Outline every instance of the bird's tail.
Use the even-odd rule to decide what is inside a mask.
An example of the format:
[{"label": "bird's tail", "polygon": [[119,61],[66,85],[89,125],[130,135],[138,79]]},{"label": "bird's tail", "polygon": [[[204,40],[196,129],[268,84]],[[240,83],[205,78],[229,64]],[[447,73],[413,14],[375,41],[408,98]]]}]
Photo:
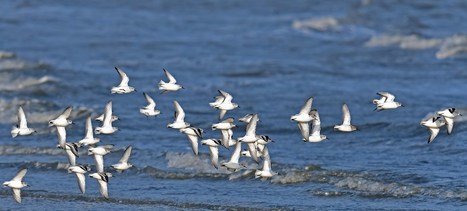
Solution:
[{"label": "bird's tail", "polygon": [[159,85],[160,86],[166,84],[164,81],[160,80]]},{"label": "bird's tail", "polygon": [[11,136],[14,138],[18,136],[19,130],[17,127],[13,127],[11,131]]}]

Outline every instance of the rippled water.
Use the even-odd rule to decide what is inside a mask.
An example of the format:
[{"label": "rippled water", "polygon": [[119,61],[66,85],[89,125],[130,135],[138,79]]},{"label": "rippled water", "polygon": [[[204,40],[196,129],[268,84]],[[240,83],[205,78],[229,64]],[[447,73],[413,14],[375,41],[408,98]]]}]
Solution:
[{"label": "rippled water", "polygon": [[[444,129],[432,144],[427,144],[428,131],[419,125],[420,120],[439,109],[454,106],[467,113],[466,91],[467,2],[463,1],[277,1],[113,1],[109,2],[93,1],[65,2],[59,1],[7,1],[0,8],[0,132],[2,136],[0,148],[0,181],[10,180],[20,167],[28,167],[29,171],[25,179],[32,187],[23,190],[23,203],[17,206],[7,188],[0,189],[0,208],[33,210],[44,209],[142,209],[284,209],[351,210],[367,209],[388,210],[400,209],[421,210],[465,210],[467,206],[466,178],[467,146],[463,137],[467,135],[466,117],[457,119],[453,134],[448,136]],[[218,112],[207,105],[217,93],[218,88],[231,93],[241,108],[227,113],[236,119],[248,113],[259,113],[261,121],[257,130],[276,141],[269,146],[273,169],[280,174],[267,181],[256,180],[250,172],[230,174],[224,169],[217,170],[210,165],[208,148],[201,147],[198,158],[193,156],[185,135],[165,127],[173,118],[173,100],[178,100],[187,113],[187,121],[206,130],[205,138],[219,137],[218,131],[210,131],[210,125],[216,122]],[[68,140],[76,141],[82,138],[86,115],[101,113],[107,100],[114,100],[114,111],[122,120],[114,124],[122,130],[111,136],[99,136],[104,144],[115,144],[117,150],[105,158],[106,166],[117,162],[128,144],[134,147],[131,161],[137,167],[111,178],[109,186],[110,200],[103,200],[99,195],[97,183],[89,177],[85,196],[80,194],[74,176],[66,172],[66,154],[55,147],[57,143],[55,132],[47,127],[47,121],[71,104],[75,109],[72,116],[75,124],[68,129]],[[330,140],[319,143],[303,143],[296,125],[288,119],[295,114],[309,96],[315,96],[313,106],[320,111],[323,130]],[[8,131],[17,119],[15,115],[18,104],[23,106],[31,126],[38,129],[37,135],[12,139]],[[374,112],[371,100],[382,90],[393,92],[406,107],[391,111]],[[113,66],[118,66],[127,72],[138,92],[127,95],[110,95],[110,88],[119,82]],[[349,104],[353,123],[362,130],[348,135],[332,132],[332,126],[340,122],[342,102]],[[165,78],[161,68],[167,68],[186,89],[179,92],[161,95],[156,90],[157,81]],[[144,105],[143,90],[153,96],[162,113],[159,117],[148,119],[138,113],[138,108]],[[78,162],[94,164],[94,160],[82,150]],[[228,160],[231,151],[220,149],[220,160]],[[243,136],[245,130],[243,126],[234,130],[234,137]],[[242,161],[252,169],[257,166],[245,157]]]}]

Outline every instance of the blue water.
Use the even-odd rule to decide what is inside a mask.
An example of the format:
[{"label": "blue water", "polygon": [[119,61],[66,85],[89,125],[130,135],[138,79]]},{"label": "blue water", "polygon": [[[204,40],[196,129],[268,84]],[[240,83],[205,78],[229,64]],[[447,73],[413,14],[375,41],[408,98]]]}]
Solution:
[{"label": "blue water", "polygon": [[[7,188],[0,189],[0,209],[37,210],[45,209],[64,210],[129,209],[133,210],[174,209],[209,209],[388,210],[467,210],[466,170],[467,145],[463,138],[467,135],[467,118],[457,118],[453,134],[448,137],[444,128],[432,144],[427,145],[428,131],[419,125],[421,119],[442,108],[456,107],[467,114],[466,89],[467,1],[441,1],[232,1],[6,1],[1,2],[0,13],[0,84],[0,181],[10,180],[20,167],[30,168],[24,180],[32,186],[23,190],[23,204],[16,204]],[[269,145],[273,170],[280,174],[267,181],[256,180],[253,175],[229,174],[225,169],[217,170],[210,165],[208,149],[202,146],[198,158],[193,157],[186,136],[165,126],[173,120],[173,100],[179,101],[187,114],[186,120],[193,125],[206,129],[205,138],[219,138],[220,134],[209,127],[217,121],[218,111],[208,106],[219,88],[232,94],[241,107],[226,114],[237,119],[248,113],[259,113],[258,133],[270,135],[275,142]],[[128,144],[134,147],[130,160],[136,167],[122,174],[115,173],[109,184],[110,200],[101,199],[96,180],[88,178],[86,194],[80,194],[74,176],[66,171],[66,155],[56,147],[57,139],[54,131],[46,123],[70,104],[74,107],[73,120],[76,124],[68,128],[68,141],[76,141],[82,138],[86,115],[101,113],[107,100],[114,100],[114,113],[122,119],[114,124],[122,130],[113,135],[100,137],[103,144],[115,144],[117,150],[104,158],[106,166],[117,162]],[[302,143],[297,125],[289,120],[309,96],[314,96],[313,107],[319,110],[323,127],[322,131],[330,140],[320,143]],[[38,135],[11,139],[9,131],[16,120],[17,105],[23,105],[31,127],[38,128]],[[391,91],[406,107],[390,111],[374,112],[371,102],[378,91]],[[119,82],[113,66],[121,67],[131,77],[130,84],[136,87],[139,92],[126,95],[110,95],[110,88]],[[349,106],[353,121],[362,131],[347,134],[335,133],[331,127],[341,121],[341,105],[345,101]],[[173,93],[160,95],[155,88],[160,79],[166,80],[161,68],[167,68],[186,89]],[[146,103],[142,95],[143,90],[153,96],[162,114],[156,118],[147,119],[137,111]],[[94,160],[82,148],[78,162],[94,165]],[[244,136],[244,127],[238,122],[233,137]],[[220,148],[220,160],[227,160],[232,152]],[[250,159],[242,157],[241,162],[255,168]]]}]

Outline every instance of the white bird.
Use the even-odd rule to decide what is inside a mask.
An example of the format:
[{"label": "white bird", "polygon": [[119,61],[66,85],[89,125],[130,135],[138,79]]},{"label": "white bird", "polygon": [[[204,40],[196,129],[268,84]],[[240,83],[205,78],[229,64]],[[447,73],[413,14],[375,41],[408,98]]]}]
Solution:
[{"label": "white bird", "polygon": [[96,162],[96,166],[97,172],[104,172],[104,163],[103,156],[104,156],[110,153],[113,148],[113,145],[105,145],[103,146],[93,147],[89,147],[88,151],[88,155],[94,155],[94,157]]},{"label": "white bird", "polygon": [[168,128],[180,129],[185,128],[190,126],[190,124],[186,122],[185,121],[185,113],[183,109],[177,101],[174,101],[175,113],[175,119],[173,123],[167,125]]},{"label": "white bird", "polygon": [[132,147],[131,145],[126,148],[122,157],[117,164],[113,164],[112,167],[118,171],[116,172],[120,172],[119,173],[132,167],[134,166],[128,162],[130,156],[132,151]]},{"label": "white bird", "polygon": [[66,139],[67,134],[66,132],[66,128],[64,127],[58,126],[56,127],[57,131],[57,134],[59,146],[64,149],[65,149]]},{"label": "white bird", "polygon": [[112,126],[112,120],[111,122],[112,112],[112,101],[110,101],[106,104],[104,112],[104,117],[103,122],[101,127],[96,127],[95,129],[95,133],[98,134],[111,134],[116,132],[117,130],[118,132],[118,128]]},{"label": "white bird", "polygon": [[73,123],[72,122],[69,118],[70,116],[72,111],[72,107],[70,106],[64,110],[62,114],[61,114],[56,118],[52,120],[49,121],[49,127],[54,126],[61,127],[65,127]]},{"label": "white bird", "polygon": [[86,120],[85,131],[85,137],[81,140],[78,143],[81,145],[87,146],[88,145],[93,145],[97,144],[100,140],[99,138],[95,138],[94,136],[92,124],[91,118],[89,115]]},{"label": "white bird", "polygon": [[22,107],[20,106],[19,105],[18,112],[18,122],[16,126],[12,128],[11,133],[12,137],[14,138],[19,135],[22,136],[24,136],[32,134],[32,133],[36,132],[36,130],[31,128],[28,128],[26,117]]},{"label": "white bird", "polygon": [[160,111],[156,109],[155,110],[156,105],[155,101],[146,93],[144,91],[143,94],[148,104],[148,105],[139,109],[140,113],[144,114],[147,117],[160,115]]},{"label": "white bird", "polygon": [[190,141],[193,152],[196,155],[198,155],[198,138],[202,138],[202,136],[203,130],[200,128],[190,127],[186,127],[188,128],[184,128],[180,129],[180,132],[186,134],[188,137],[189,141]]},{"label": "white bird", "polygon": [[218,169],[218,146],[221,145],[221,140],[217,139],[207,139],[201,141],[202,145],[206,145],[209,147],[211,162],[213,166],[217,169]]},{"label": "white bird", "polygon": [[181,89],[184,89],[184,87],[175,83],[177,82],[175,78],[164,68],[163,70],[165,74],[169,81],[167,82],[163,82],[165,81],[160,80],[159,85],[159,91],[160,89],[162,94],[163,93],[171,91],[177,91]]},{"label": "white bird", "polygon": [[83,195],[85,192],[85,176],[83,175],[92,170],[86,165],[75,165],[77,166],[72,166],[68,168],[68,173],[75,173],[80,190]]},{"label": "white bird", "polygon": [[[245,117],[239,118],[240,123],[241,122],[243,122],[248,124],[251,120],[254,114],[248,114],[244,116]],[[256,120],[259,121],[259,118]]]},{"label": "white bird", "polygon": [[107,187],[109,180],[110,177],[112,177],[112,174],[110,173],[99,172],[97,173],[93,173],[89,175],[90,177],[94,178],[98,181],[99,185],[100,192],[102,196],[106,199],[108,199],[109,198],[108,193],[108,187]]},{"label": "white bird", "polygon": [[439,133],[440,127],[444,126],[446,124],[444,120],[439,116],[435,116],[425,120],[420,123],[421,125],[426,127],[428,128],[430,132],[430,136],[428,139],[428,143],[431,143]]},{"label": "white bird", "polygon": [[117,67],[115,67],[115,69],[119,75],[121,79],[120,84],[116,87],[112,87],[111,89],[111,93],[114,94],[114,93],[121,94],[125,94],[130,93],[134,91],[136,91],[134,87],[129,86],[129,78],[126,73],[119,68]]},{"label": "white bird", "polygon": [[381,96],[381,97],[379,100],[374,98],[373,103],[377,105],[376,106],[375,110],[379,111],[383,110],[394,109],[402,106],[403,107],[404,107],[401,103],[393,101],[395,100],[395,96],[392,94],[388,92],[378,92],[377,94]]},{"label": "white bird", "polygon": [[58,148],[64,149],[66,153],[69,161],[70,166],[75,166],[76,164],[76,158],[79,157],[78,152],[78,150],[80,146],[78,143],[65,143],[65,148],[64,148],[60,145],[57,145],[57,149]]},{"label": "white bird", "polygon": [[233,142],[233,130],[231,129],[224,129],[220,130],[221,134],[221,138],[222,144],[225,148],[229,149]]},{"label": "white bird", "polygon": [[304,105],[302,107],[299,113],[294,115],[290,117],[290,119],[299,123],[307,123],[311,121],[312,119],[309,113],[310,113],[312,105],[313,99],[313,97],[309,97],[311,98],[308,98]]},{"label": "white bird", "polygon": [[239,160],[241,152],[241,142],[236,142],[234,151],[233,152],[229,161],[221,164],[224,168],[225,166],[229,171],[234,172],[238,171],[239,169],[243,169],[247,167],[243,166],[245,165],[239,164]]},{"label": "white bird", "polygon": [[224,98],[222,102],[219,104],[215,105],[215,109],[216,108],[220,110],[219,119],[222,119],[226,113],[227,111],[232,110],[238,107],[238,104],[232,102],[233,96],[228,93],[224,91],[220,90],[217,91],[222,95],[223,99]]},{"label": "white bird", "polygon": [[454,124],[454,118],[457,116],[462,116],[462,114],[457,111],[456,108],[449,108],[437,112],[437,114],[442,116],[443,117],[445,122],[447,126],[447,131],[449,135],[450,133],[451,135]]},{"label": "white bird", "polygon": [[311,142],[320,142],[327,139],[328,138],[324,135],[321,135],[320,131],[321,129],[320,123],[321,125],[321,123],[318,111],[316,110],[314,110],[310,112],[310,116],[311,115],[313,119],[312,124],[312,131],[310,135],[306,141]]},{"label": "white bird", "polygon": [[304,141],[307,141],[310,134],[309,127],[310,127],[308,122],[298,122],[297,124],[301,133],[302,137],[303,142]]},{"label": "white bird", "polygon": [[336,125],[334,126],[334,130],[344,132],[351,132],[359,129],[356,126],[352,125],[351,124],[351,117],[349,109],[347,105],[347,104],[344,103],[342,106],[342,117],[343,121],[342,125]]},{"label": "white bird", "polygon": [[272,171],[271,166],[271,160],[268,149],[266,146],[263,150],[262,154],[263,160],[263,165],[261,170],[256,170],[255,174],[255,178],[260,178],[260,177],[264,179],[270,178],[277,174],[277,173]]},{"label": "white bird", "polygon": [[27,187],[30,186],[26,183],[22,181],[27,172],[27,169],[25,168],[20,170],[19,170],[16,175],[13,179],[9,181],[5,181],[3,184],[4,187],[8,187],[12,188],[13,194],[13,196],[17,203],[21,203],[21,188]]},{"label": "white bird", "polygon": [[238,141],[247,143],[249,151],[250,151],[251,158],[257,162],[258,162],[258,158],[256,155],[256,148],[255,143],[256,143],[258,139],[256,135],[256,131],[258,115],[256,114],[254,114],[250,122],[247,126],[246,128],[246,132],[245,136],[238,138]]},{"label": "white bird", "polygon": [[260,145],[265,145],[269,143],[274,142],[269,136],[265,135],[257,135],[257,144]]}]

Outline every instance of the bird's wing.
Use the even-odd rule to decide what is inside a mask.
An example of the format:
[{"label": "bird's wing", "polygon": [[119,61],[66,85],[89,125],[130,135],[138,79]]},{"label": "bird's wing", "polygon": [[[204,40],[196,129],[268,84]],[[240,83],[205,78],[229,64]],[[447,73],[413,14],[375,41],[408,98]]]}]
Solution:
[{"label": "bird's wing", "polygon": [[270,171],[271,169],[271,160],[269,154],[268,149],[266,146],[263,151],[263,164],[262,171]]},{"label": "bird's wing", "polygon": [[86,120],[86,124],[85,131],[86,131],[85,138],[93,139],[94,136],[93,131],[92,125],[91,116],[88,116]]},{"label": "bird's wing", "polygon": [[344,103],[342,106],[342,113],[343,125],[351,125],[351,117],[349,109],[347,105],[347,104]]},{"label": "bird's wing", "polygon": [[232,95],[231,95],[228,93],[222,90],[218,90],[218,91],[224,98],[222,102],[223,103],[231,103],[232,99],[233,99]]},{"label": "bird's wing", "polygon": [[117,71],[121,78],[121,82],[120,82],[119,86],[128,86],[129,80],[129,78],[126,73],[119,68],[117,67],[115,67],[116,72]]},{"label": "bird's wing", "polygon": [[169,73],[169,71],[164,68],[163,70],[166,76],[169,80],[168,83],[175,84],[177,82],[175,78]]},{"label": "bird's wing", "polygon": [[70,148],[69,146],[70,150],[65,150],[66,153],[70,164],[70,166],[75,166],[76,164],[76,156],[73,152],[71,145]]},{"label": "bird's wing", "polygon": [[97,172],[100,172],[98,173],[104,172],[104,162],[103,157],[102,155],[98,155],[94,154],[94,157],[96,162],[96,166]]},{"label": "bird's wing", "polygon": [[25,114],[22,107],[20,106],[18,109],[18,120],[19,128],[27,128],[27,122]]},{"label": "bird's wing", "polygon": [[112,127],[112,101],[110,101],[106,104],[104,112],[103,124],[103,127]]},{"label": "bird's wing", "polygon": [[84,174],[79,173],[75,173],[77,178],[77,180],[81,193],[83,193],[84,195],[85,191],[85,178]]},{"label": "bird's wing", "polygon": [[392,94],[388,92],[378,92],[377,94],[381,96],[382,98],[384,97],[386,98],[384,102],[393,102],[395,98],[396,97]]},{"label": "bird's wing", "polygon": [[453,118],[445,117],[444,116],[444,120],[446,124],[447,128],[448,135],[449,134],[453,133],[452,132],[453,127],[454,123],[454,119]]},{"label": "bird's wing", "polygon": [[227,111],[228,110],[222,110],[221,108],[219,115],[219,119],[222,119],[225,115]]},{"label": "bird's wing", "polygon": [[64,149],[65,149],[66,139],[67,134],[66,132],[66,128],[64,127],[56,127],[57,129],[57,134],[59,145]]},{"label": "bird's wing", "polygon": [[438,128],[429,128],[430,132],[430,136],[428,140],[428,143],[431,143],[435,138],[438,134],[440,129]]},{"label": "bird's wing", "polygon": [[17,181],[21,182],[24,177],[26,174],[28,170],[29,169],[25,168],[20,170],[19,170],[16,175],[12,180],[13,181]]},{"label": "bird's wing", "polygon": [[61,114],[56,118],[61,118],[68,119],[70,116],[72,111],[72,107],[70,106],[68,107],[64,110],[62,114]]},{"label": "bird's wing", "polygon": [[247,146],[248,144],[248,149],[250,153],[251,158],[256,162],[258,163],[257,150],[255,144],[256,143],[248,143]]},{"label": "bird's wing", "polygon": [[110,197],[108,195],[107,182],[102,180],[97,180],[99,184],[99,189],[102,196],[107,199]]},{"label": "bird's wing", "polygon": [[298,123],[298,126],[300,130],[302,137],[306,140],[307,140],[310,134],[309,129],[309,123]]},{"label": "bird's wing", "polygon": [[196,155],[198,155],[198,136],[188,135],[187,135],[192,147],[193,153]]},{"label": "bird's wing", "polygon": [[308,98],[307,100],[301,109],[299,113],[300,114],[308,114],[311,110],[313,99],[313,97]]},{"label": "bird's wing", "polygon": [[236,163],[240,162],[239,161],[240,156],[241,152],[241,142],[239,141],[237,141],[235,147],[235,148],[231,156],[231,158],[229,162]]},{"label": "bird's wing", "polygon": [[217,169],[218,167],[218,147],[215,147],[209,146],[210,154],[211,162],[213,166]]},{"label": "bird's wing", "polygon": [[246,128],[246,135],[255,136],[256,136],[256,131],[258,115],[256,114],[254,114]]},{"label": "bird's wing", "polygon": [[234,118],[230,117],[222,121],[222,123],[233,123],[235,121]]},{"label": "bird's wing", "polygon": [[132,146],[131,145],[126,148],[122,157],[119,161],[121,163],[127,163],[131,154],[132,150]]},{"label": "bird's wing", "polygon": [[221,131],[222,139],[221,137],[222,144],[224,147],[229,148],[229,143],[232,137],[232,133],[233,133],[231,129],[226,129],[228,130],[219,130]]},{"label": "bird's wing", "polygon": [[16,188],[12,188],[13,196],[15,200],[17,203],[21,203],[21,189]]},{"label": "bird's wing", "polygon": [[143,94],[148,104],[148,105],[145,107],[154,109],[156,105],[156,104],[152,97],[150,97],[147,93],[143,92]]},{"label": "bird's wing", "polygon": [[175,121],[178,122],[184,122],[185,114],[184,110],[183,109],[177,101],[174,101],[175,113],[176,114],[175,117]]},{"label": "bird's wing", "polygon": [[311,136],[320,136],[320,132],[321,128],[320,124],[313,124],[312,129]]}]

